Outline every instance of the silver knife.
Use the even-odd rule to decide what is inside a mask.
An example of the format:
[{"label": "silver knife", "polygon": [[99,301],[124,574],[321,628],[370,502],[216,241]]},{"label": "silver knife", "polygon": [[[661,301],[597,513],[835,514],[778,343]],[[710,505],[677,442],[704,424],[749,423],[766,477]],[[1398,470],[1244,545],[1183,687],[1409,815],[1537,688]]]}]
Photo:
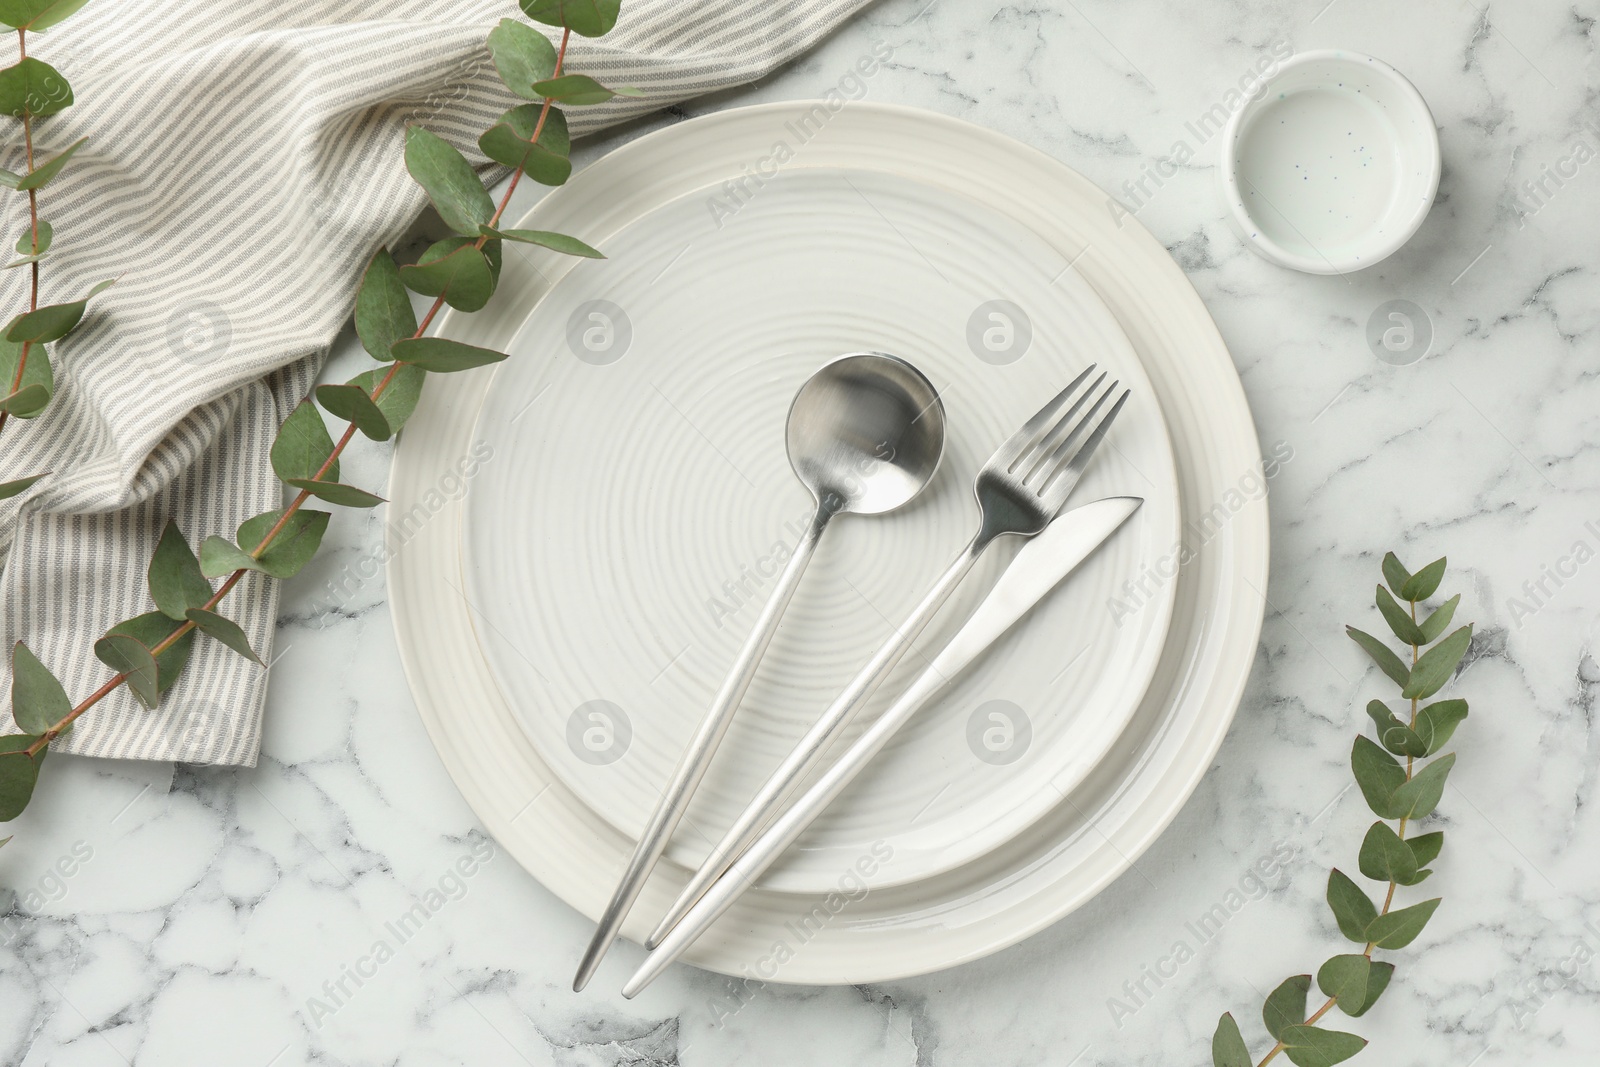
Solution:
[{"label": "silver knife", "polygon": [[634,997],[685,950],[783,853],[874,757],[900,727],[1038,603],[1133,514],[1144,502],[1139,497],[1111,497],[1065,512],[1024,546],[964,625],[900,697],[843,754],[828,770],[764,831],[657,944],[622,990],[624,997]]}]

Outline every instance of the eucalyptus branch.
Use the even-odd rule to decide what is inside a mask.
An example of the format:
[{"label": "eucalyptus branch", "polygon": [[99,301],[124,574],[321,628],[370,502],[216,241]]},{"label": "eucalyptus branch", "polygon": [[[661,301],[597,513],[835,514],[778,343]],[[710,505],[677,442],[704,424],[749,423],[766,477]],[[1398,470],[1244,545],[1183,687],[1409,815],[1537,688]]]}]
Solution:
[{"label": "eucalyptus branch", "polygon": [[[584,106],[637,91],[607,89],[590,77],[563,72],[570,35],[601,36],[614,26],[621,0],[592,0],[579,11],[558,0],[519,0],[529,18],[563,28],[559,48],[526,23],[503,19],[486,42],[497,70],[510,91],[532,102],[508,110],[478,141],[485,156],[511,169],[508,187],[497,205],[460,151],[419,126],[407,129],[406,166],[456,236],[432,244],[413,265],[401,267],[384,248],[373,256],[362,279],[354,312],[358,335],[369,354],[388,366],[363,373],[345,384],[316,386],[283,423],[270,450],[274,473],[296,493],[286,507],[253,517],[240,526],[233,541],[213,534],[194,552],[172,522],[164,530],[147,572],[155,610],[117,624],[95,643],[95,655],[116,673],[74,706],[57,680],[20,641],[13,649],[12,714],[23,733],[0,737],[0,821],[10,820],[26,808],[49,746],[96,704],[125,684],[142,704],[154,709],[185,665],[197,631],[260,663],[241,627],[214,610],[251,570],[282,579],[299,572],[318,550],[331,513],[305,508],[313,497],[340,506],[374,507],[383,499],[339,480],[339,459],[358,433],[380,442],[398,433],[415,408],[427,373],[468,370],[503,360],[506,354],[424,334],[444,305],[470,313],[484,308],[498,284],[504,240],[536,244],[567,255],[604,258],[579,239],[555,232],[498,228],[513,193],[524,175],[545,185],[561,185],[571,174],[569,134],[559,103]],[[419,322],[406,290],[435,298]],[[317,406],[348,424],[335,442]]]},{"label": "eucalyptus branch", "polygon": [[[1355,881],[1336,868],[1330,873],[1326,897],[1342,935],[1363,947],[1360,952],[1333,956],[1319,968],[1315,980],[1327,1001],[1307,1015],[1307,1000],[1313,976],[1304,973],[1285,980],[1265,1000],[1262,1019],[1275,1042],[1255,1067],[1264,1067],[1282,1052],[1298,1067],[1329,1067],[1357,1054],[1368,1042],[1356,1035],[1315,1026],[1335,1006],[1354,1018],[1369,1010],[1389,984],[1395,965],[1372,959],[1375,950],[1405,948],[1421,933],[1440,903],[1439,897],[1395,910],[1396,889],[1416,885],[1433,873],[1425,866],[1437,857],[1444,843],[1441,830],[1407,839],[1408,825],[1433,814],[1456,756],[1442,755],[1418,769],[1417,761],[1436,755],[1468,714],[1466,700],[1450,699],[1421,704],[1449,682],[1471,642],[1472,626],[1463,626],[1442,637],[1460,602],[1459,593],[1418,621],[1418,605],[1435,594],[1446,570],[1443,557],[1413,575],[1389,552],[1381,564],[1386,585],[1376,587],[1376,606],[1393,633],[1410,651],[1409,665],[1382,640],[1349,626],[1347,632],[1399,688],[1411,707],[1404,722],[1381,700],[1371,700],[1366,709],[1376,728],[1378,742],[1358,735],[1351,753],[1352,772],[1369,806],[1380,818],[1367,831],[1358,855],[1360,874],[1387,886],[1381,910]],[[1211,1042],[1214,1067],[1251,1067],[1253,1059],[1232,1014],[1222,1015]]]},{"label": "eucalyptus branch", "polygon": [[[0,269],[29,267],[28,308],[11,318],[0,337],[0,433],[10,418],[31,419],[45,411],[56,387],[47,345],[67,335],[81,320],[89,300],[111,283],[98,285],[79,301],[40,308],[40,264],[52,245],[53,229],[39,214],[39,191],[60,173],[84,140],[74,143],[42,166],[35,165],[34,120],[58,113],[75,102],[69,83],[55,68],[28,53],[28,31],[43,30],[63,20],[83,6],[84,0],[0,0],[0,22],[17,31],[18,63],[0,71],[0,111],[20,120],[26,168],[21,174],[0,169],[0,187],[27,193],[30,224],[14,245],[19,258]],[[20,494],[45,475],[36,475],[0,482],[0,501]]]}]

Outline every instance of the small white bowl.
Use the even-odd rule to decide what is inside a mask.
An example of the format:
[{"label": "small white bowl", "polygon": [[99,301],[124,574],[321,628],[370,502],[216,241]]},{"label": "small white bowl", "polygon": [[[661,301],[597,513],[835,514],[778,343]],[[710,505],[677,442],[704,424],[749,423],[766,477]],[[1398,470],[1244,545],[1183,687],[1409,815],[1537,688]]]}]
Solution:
[{"label": "small white bowl", "polygon": [[1434,202],[1441,170],[1438,136],[1431,112],[1414,85],[1392,67],[1372,57],[1345,51],[1312,51],[1291,56],[1232,116],[1227,124],[1218,171],[1230,222],[1247,245],[1271,262],[1314,274],[1341,274],[1371,266],[1393,253],[1415,233]]}]

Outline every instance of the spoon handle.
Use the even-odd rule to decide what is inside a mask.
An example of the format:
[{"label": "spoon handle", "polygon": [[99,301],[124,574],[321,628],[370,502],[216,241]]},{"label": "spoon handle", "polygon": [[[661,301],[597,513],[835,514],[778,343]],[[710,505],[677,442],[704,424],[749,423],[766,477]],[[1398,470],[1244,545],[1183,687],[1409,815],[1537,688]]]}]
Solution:
[{"label": "spoon handle", "polygon": [[801,739],[780,764],[698,870],[644,945],[651,950],[676,926],[701,897],[782,812],[788,800],[864,704],[872,696],[975,563],[988,543],[975,540],[956,558],[912,612]]},{"label": "spoon handle", "polygon": [[760,661],[834,511],[820,502],[813,518],[777,580],[776,585],[713,702],[685,750],[650,819],[587,948],[574,979],[574,991],[581,991],[595,972],[670,839],[756,673]]}]

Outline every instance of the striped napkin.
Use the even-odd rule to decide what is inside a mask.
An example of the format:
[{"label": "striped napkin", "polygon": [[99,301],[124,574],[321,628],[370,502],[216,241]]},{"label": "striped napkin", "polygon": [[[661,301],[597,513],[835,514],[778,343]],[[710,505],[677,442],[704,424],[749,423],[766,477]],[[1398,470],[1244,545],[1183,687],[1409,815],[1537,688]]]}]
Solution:
[{"label": "striped napkin", "polygon": [[[34,147],[45,159],[86,135],[67,172],[41,194],[41,212],[55,227],[55,246],[42,271],[41,304],[73,300],[102,278],[120,277],[74,333],[53,347],[58,392],[44,415],[30,422],[11,421],[0,436],[0,481],[50,471],[32,490],[0,504],[0,624],[5,648],[23,639],[78,700],[110,674],[92,655],[93,640],[121,619],[151,610],[143,575],[161,528],[174,518],[193,545],[281,502],[266,456],[276,427],[307,390],[350,312],[361,269],[376,247],[398,239],[426,202],[403,168],[403,128],[422,123],[481,162],[476,136],[516,101],[500,84],[483,44],[498,19],[519,14],[513,0],[326,0],[311,5],[262,0],[94,0],[73,18],[28,43],[72,82],[77,104],[38,123]],[[688,97],[749,82],[808,48],[867,0],[626,0],[615,31],[600,39],[571,38],[569,69],[645,90],[648,99],[571,110],[575,137]],[[257,760],[267,673],[213,642],[199,641],[185,675],[156,712],[143,711],[124,689],[107,698],[51,749],[96,756],[251,766]],[[251,573],[223,604],[269,661],[277,584]],[[26,307],[26,270],[0,271],[0,318]],[[9,241],[26,227],[26,198],[0,195],[0,236]],[[24,170],[19,130],[5,145],[0,166]],[[8,655],[0,681],[10,689]]]}]

